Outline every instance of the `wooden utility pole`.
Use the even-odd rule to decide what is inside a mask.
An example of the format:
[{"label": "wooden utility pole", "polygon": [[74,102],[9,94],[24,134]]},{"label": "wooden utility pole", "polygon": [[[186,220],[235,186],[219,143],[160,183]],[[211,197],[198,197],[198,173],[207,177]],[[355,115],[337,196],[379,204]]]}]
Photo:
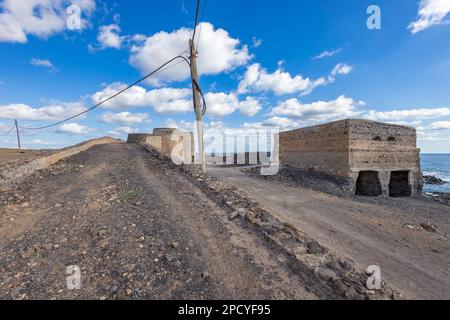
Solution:
[{"label": "wooden utility pole", "polygon": [[18,124],[16,118],[15,120],[15,124],[17,137],[18,145],[18,149],[21,150],[21,148],[20,137]]},{"label": "wooden utility pole", "polygon": [[200,101],[200,92],[198,87],[199,81],[197,65],[197,52],[195,46],[194,39],[191,39],[189,44],[190,46],[190,62],[192,82],[193,96],[193,100],[196,117],[197,133],[198,139],[199,155],[201,160],[202,168],[203,172],[206,173],[206,162],[204,148],[203,130],[202,109]]}]

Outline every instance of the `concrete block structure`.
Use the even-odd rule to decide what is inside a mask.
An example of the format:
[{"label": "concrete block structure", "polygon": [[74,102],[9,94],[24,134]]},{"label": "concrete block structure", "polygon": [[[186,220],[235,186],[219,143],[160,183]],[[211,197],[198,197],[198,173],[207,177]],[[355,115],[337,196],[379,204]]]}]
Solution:
[{"label": "concrete block structure", "polygon": [[280,160],[282,164],[305,170],[312,170],[333,176],[345,178],[348,183],[348,191],[354,194],[366,196],[377,196],[381,195],[393,197],[414,196],[420,193],[422,189],[422,172],[420,166],[420,151],[416,144],[416,130],[411,127],[381,123],[365,120],[349,119],[326,124],[280,133]]},{"label": "concrete block structure", "polygon": [[170,128],[157,128],[153,130],[153,134],[144,134],[140,133],[136,134],[129,134],[128,137],[127,143],[131,143],[138,144],[143,143],[151,146],[166,155],[174,155],[186,163],[189,163],[193,161],[194,153],[194,141],[192,133]]}]

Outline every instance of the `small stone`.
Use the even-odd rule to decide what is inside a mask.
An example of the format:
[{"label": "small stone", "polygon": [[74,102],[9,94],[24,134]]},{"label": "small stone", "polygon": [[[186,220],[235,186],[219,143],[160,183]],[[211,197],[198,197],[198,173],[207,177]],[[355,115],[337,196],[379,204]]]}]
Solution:
[{"label": "small stone", "polygon": [[29,206],[29,204],[30,203],[26,202],[22,204],[21,207],[24,208]]},{"label": "small stone", "polygon": [[206,271],[204,271],[201,275],[202,279],[206,281],[208,281],[210,278],[210,273]]},{"label": "small stone", "polygon": [[56,208],[60,208],[63,206],[61,204],[57,203],[57,205],[56,203],[54,207]]},{"label": "small stone", "polygon": [[235,211],[233,212],[229,215],[229,220],[231,221],[238,217],[239,216],[239,212]]},{"label": "small stone", "polygon": [[420,226],[425,230],[429,232],[436,233],[438,230],[437,226],[433,224],[425,223],[421,223]]},{"label": "small stone", "polygon": [[316,271],[316,274],[322,279],[326,281],[333,280],[337,279],[336,278],[336,276],[335,272],[330,269],[324,268],[320,268],[320,269]]},{"label": "small stone", "polygon": [[35,252],[34,248],[30,248],[28,249],[24,252],[22,256],[25,258],[29,258],[35,254]]},{"label": "small stone", "polygon": [[353,299],[357,297],[358,295],[357,291],[353,288],[352,287],[348,289],[344,294],[345,297],[351,299]]},{"label": "small stone", "polygon": [[127,296],[131,296],[133,291],[129,288],[125,290],[127,291],[126,292]]},{"label": "small stone", "polygon": [[104,239],[100,241],[99,240],[98,244],[100,247],[104,249],[105,248],[109,245],[109,241],[105,239]]},{"label": "small stone", "polygon": [[307,250],[309,254],[313,254],[317,255],[324,254],[326,251],[327,250],[316,241],[312,241],[307,244]]},{"label": "small stone", "polygon": [[179,242],[173,241],[175,242],[173,242],[170,244],[171,248],[176,249],[179,247]]}]

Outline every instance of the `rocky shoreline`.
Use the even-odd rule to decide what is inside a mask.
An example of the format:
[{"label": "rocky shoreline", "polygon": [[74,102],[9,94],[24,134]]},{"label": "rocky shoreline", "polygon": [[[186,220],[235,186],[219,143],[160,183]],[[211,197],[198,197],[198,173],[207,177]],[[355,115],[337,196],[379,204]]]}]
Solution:
[{"label": "rocky shoreline", "polygon": [[433,175],[426,175],[422,178],[424,179],[424,184],[433,185],[444,185],[448,183],[448,182],[441,179]]}]

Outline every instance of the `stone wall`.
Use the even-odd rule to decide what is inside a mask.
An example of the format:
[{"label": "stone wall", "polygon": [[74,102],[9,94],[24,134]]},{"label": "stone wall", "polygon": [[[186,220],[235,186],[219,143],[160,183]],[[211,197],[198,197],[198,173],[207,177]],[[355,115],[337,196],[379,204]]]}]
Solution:
[{"label": "stone wall", "polygon": [[279,141],[280,145],[280,160],[282,164],[306,170],[312,170],[322,172],[333,175],[348,177],[349,169],[348,152],[349,146],[348,123],[345,121],[338,122],[290,131],[280,133]]},{"label": "stone wall", "polygon": [[346,178],[352,187],[350,191],[357,194],[358,177],[360,182],[369,181],[364,175],[368,176],[375,173],[378,179],[382,196],[390,196],[390,190],[395,187],[396,180],[405,173],[408,177],[410,195],[414,196],[421,192],[422,184],[422,173],[420,167],[420,151],[416,145],[416,132],[414,128],[403,126],[381,123],[365,120],[349,119],[312,127],[280,133],[280,158],[282,164],[306,170],[312,170]]},{"label": "stone wall", "polygon": [[142,144],[148,145],[164,154],[169,156],[173,154],[184,162],[189,163],[193,162],[194,150],[194,139],[192,133],[170,128],[157,128],[153,130],[153,134],[129,134],[127,143]]},{"label": "stone wall", "polygon": [[410,188],[413,196],[420,192],[422,187],[422,172],[420,168],[420,149],[417,148],[416,141],[417,137],[415,128],[405,126],[388,124],[364,120],[348,120],[349,132],[349,165],[350,169],[349,176],[352,181],[356,181],[360,171],[374,171],[378,172],[383,195],[389,196],[389,184],[391,180],[391,172],[408,171]]}]

